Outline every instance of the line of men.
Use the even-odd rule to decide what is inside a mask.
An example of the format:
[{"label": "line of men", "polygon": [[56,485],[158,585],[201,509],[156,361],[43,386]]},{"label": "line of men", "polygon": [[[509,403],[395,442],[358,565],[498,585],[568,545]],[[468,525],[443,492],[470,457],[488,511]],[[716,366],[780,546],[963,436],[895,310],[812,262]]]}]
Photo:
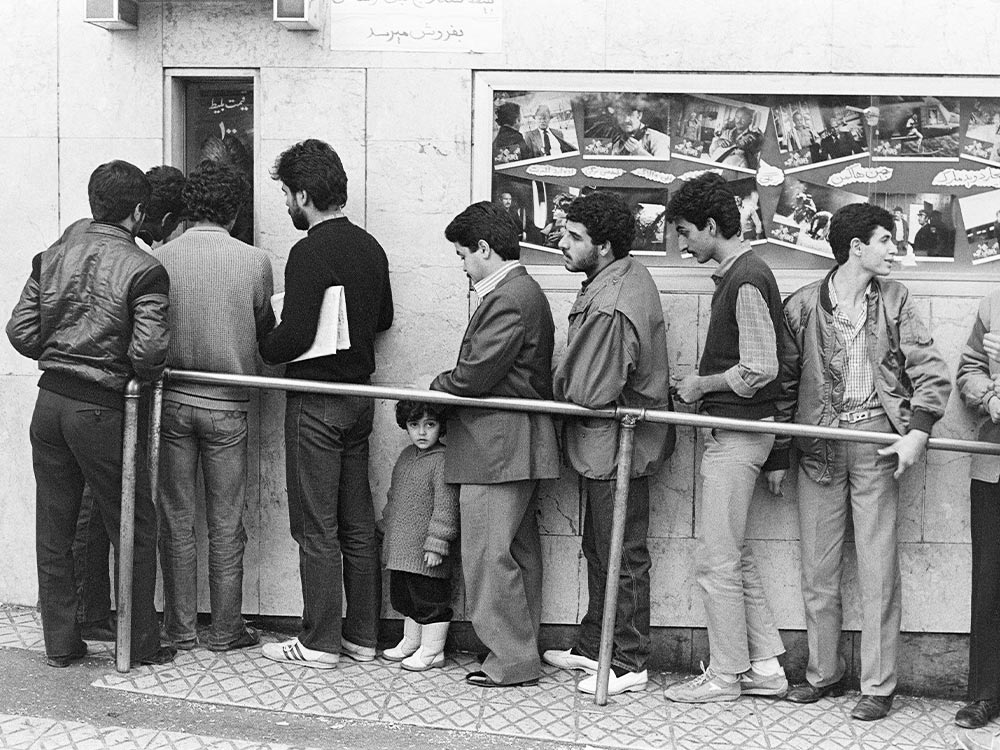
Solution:
[{"label": "line of men", "polygon": [[[922,456],[932,426],[943,414],[951,387],[946,367],[903,284],[888,280],[894,250],[891,214],[868,204],[844,207],[832,218],[830,240],[838,266],[782,303],[772,272],[741,239],[738,201],[723,179],[709,173],[686,183],[670,201],[666,217],[698,262],[717,261],[708,335],[697,371],[677,384],[677,398],[715,416],[777,420],[899,434],[889,446],[814,440],[798,441],[802,577],[810,652],[806,683],[790,689],[777,657],[784,651],[745,532],[753,488],[761,470],[776,495],[789,468],[788,439],[716,428],[706,435],[697,579],[704,596],[712,661],[702,674],[667,689],[671,701],[702,702],[765,694],[807,704],[843,691],[840,582],[848,506],[854,521],[862,594],[862,697],[851,716],[868,721],[887,715],[895,692],[900,609],[896,522],[899,477]],[[6,331],[14,347],[44,370],[30,432],[37,487],[39,600],[49,664],[63,667],[84,656],[71,551],[85,485],[110,539],[118,541],[122,390],[129,377],[155,380],[166,367],[254,374],[259,362],[285,363],[288,378],[364,384],[375,370],[374,339],[393,322],[387,255],[376,240],[346,218],[347,176],[332,147],[310,138],[280,154],[271,175],[281,183],[291,221],[308,235],[293,246],[285,268],[286,304],[277,327],[270,306],[270,263],[263,253],[227,236],[247,187],[233,169],[203,162],[186,181],[183,195],[193,227],[151,256],[134,245],[151,192],[143,172],[123,161],[101,165],[88,185],[94,221],[39,254]],[[431,388],[458,395],[558,399],[589,407],[672,408],[664,318],[655,284],[646,268],[629,256],[635,220],[621,197],[599,191],[573,200],[560,244],[567,269],[587,277],[570,312],[567,354],[553,371],[554,325],[544,293],[519,262],[519,227],[507,212],[485,201],[468,206],[445,230],[480,301],[464,333],[456,365],[433,380]],[[166,604],[162,647],[153,609],[156,521],[149,495],[137,495],[132,651],[138,663],[165,663],[196,643],[192,519],[195,473],[200,461],[206,484],[212,624],[208,646],[219,651],[255,645],[260,637],[240,616],[248,401],[246,390],[171,384],[164,396],[161,538]],[[290,530],[297,544],[304,609],[299,636],[261,648],[265,658],[321,668],[335,667],[342,655],[364,662],[375,658],[381,591],[367,455],[373,412],[372,399],[288,392],[285,413],[286,474]],[[460,488],[462,551],[469,617],[488,654],[466,681],[486,688],[538,683],[542,561],[537,522],[538,482],[560,474],[555,424],[549,415],[462,408],[448,418],[445,476]],[[627,511],[609,694],[644,689],[649,655],[649,480],[674,449],[673,429],[645,422],[637,426]],[[566,458],[586,482],[583,548],[588,570],[588,608],[571,649],[545,651],[540,659],[559,667],[596,672],[618,455],[613,423],[580,419],[563,424]],[[990,356],[1000,345],[987,331],[992,307],[980,311],[980,337],[963,360],[962,396],[1000,422]],[[297,361],[315,339],[324,290],[335,283],[345,286],[352,348],[336,355]],[[969,704],[992,719],[998,709],[995,684],[990,694]],[[597,690],[593,674],[577,684],[583,693]],[[995,470],[983,497],[997,493]],[[978,607],[995,610],[995,593]]]}]

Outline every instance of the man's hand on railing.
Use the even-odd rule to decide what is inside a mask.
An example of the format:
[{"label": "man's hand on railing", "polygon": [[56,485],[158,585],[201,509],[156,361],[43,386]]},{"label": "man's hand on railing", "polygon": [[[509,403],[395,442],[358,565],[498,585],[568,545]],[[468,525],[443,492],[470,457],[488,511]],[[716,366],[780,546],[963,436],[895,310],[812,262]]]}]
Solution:
[{"label": "man's hand on railing", "polygon": [[876,452],[881,456],[897,455],[898,463],[897,468],[893,475],[897,480],[911,466],[917,462],[923,456],[929,438],[929,434],[920,430],[911,430],[906,435],[902,436],[889,446],[880,449]]},{"label": "man's hand on railing", "polygon": [[783,497],[782,486],[787,470],[782,469],[764,472],[768,488],[771,494],[777,497]]}]

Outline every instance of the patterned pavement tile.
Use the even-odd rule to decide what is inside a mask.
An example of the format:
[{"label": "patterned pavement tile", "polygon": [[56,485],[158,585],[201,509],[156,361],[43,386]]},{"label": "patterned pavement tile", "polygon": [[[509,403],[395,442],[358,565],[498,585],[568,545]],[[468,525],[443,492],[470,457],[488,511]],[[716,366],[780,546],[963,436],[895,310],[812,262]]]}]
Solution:
[{"label": "patterned pavement tile", "polygon": [[771,748],[783,750],[863,750],[857,739],[851,736],[843,737],[827,737],[799,734],[791,734],[779,731],[767,731],[767,737]]},{"label": "patterned pavement tile", "polygon": [[383,715],[383,721],[430,727],[474,731],[479,730],[482,711],[481,701],[468,699],[464,700],[457,699],[443,700],[436,697],[411,695],[390,695],[387,701]]},{"label": "patterned pavement tile", "polygon": [[119,750],[297,750],[286,745],[259,743],[174,732],[118,727],[101,727],[81,722],[59,721],[36,717],[0,714],[0,747],[16,750],[105,750],[110,747]]},{"label": "patterned pavement tile", "polygon": [[[900,696],[888,718],[868,724],[852,721],[848,716],[858,698],[856,693],[807,705],[757,698],[714,704],[678,704],[665,700],[663,689],[685,675],[653,673],[646,691],[609,697],[607,706],[596,706],[592,697],[578,692],[575,685],[585,675],[544,665],[540,686],[499,690],[472,687],[464,682],[465,673],[479,667],[473,654],[449,654],[444,668],[414,674],[385,661],[358,663],[344,657],[336,670],[320,670],[265,660],[256,648],[218,654],[202,648],[180,653],[171,666],[134,668],[125,676],[113,671],[113,644],[90,643],[90,656],[108,661],[108,671],[94,682],[95,686],[201,702],[252,707],[298,713],[528,737],[595,747],[658,748],[680,750],[741,748],[747,750],[952,750],[958,746],[952,717],[961,703]],[[112,748],[128,750],[198,750],[209,747],[230,750],[273,750],[272,746],[149,730],[95,727],[0,714],[0,746],[27,750]],[[43,652],[41,625],[36,610],[0,606],[0,646]],[[267,633],[264,641],[278,641],[278,637]]]},{"label": "patterned pavement tile", "polygon": [[282,709],[288,712],[338,716],[336,717],[377,721],[381,718],[388,696],[385,690],[378,688],[365,689],[348,686],[339,686],[322,688],[306,685],[298,687],[291,695],[287,703]]},{"label": "patterned pavement tile", "polygon": [[480,731],[499,734],[535,738],[544,738],[567,741],[573,739],[576,730],[573,713],[562,708],[523,703],[505,704],[498,703],[483,706],[479,727]]},{"label": "patterned pavement tile", "polygon": [[665,747],[672,747],[673,743],[670,725],[653,717],[648,719],[634,718],[623,720],[623,717],[612,714],[601,716],[590,714],[580,714],[578,718],[578,726],[577,741],[581,743],[630,748],[648,748],[658,750]]}]

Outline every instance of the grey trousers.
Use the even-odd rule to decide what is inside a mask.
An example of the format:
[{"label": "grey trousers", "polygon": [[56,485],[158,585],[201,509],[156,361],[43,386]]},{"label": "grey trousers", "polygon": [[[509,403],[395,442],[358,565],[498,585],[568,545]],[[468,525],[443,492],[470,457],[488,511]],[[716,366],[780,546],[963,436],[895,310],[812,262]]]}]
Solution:
[{"label": "grey trousers", "polygon": [[508,684],[539,678],[541,671],[537,640],[541,616],[542,559],[537,519],[536,479],[489,485],[461,485],[460,506],[462,561],[468,613],[476,634],[490,651],[481,668],[495,683]]},{"label": "grey trousers", "polygon": [[[802,586],[805,606],[809,655],[806,677],[810,684],[820,687],[839,681],[847,665],[839,649],[842,621],[842,597],[843,547],[849,511],[853,520],[861,601],[862,625],[861,648],[861,693],[885,696],[894,692],[897,681],[897,658],[901,613],[901,584],[897,539],[898,484],[893,477],[896,459],[877,455],[878,445],[840,442],[832,444],[831,483],[822,485],[814,481],[800,467],[798,484],[800,525]],[[892,432],[889,420],[885,416],[841,427],[869,431]]]},{"label": "grey trousers", "polygon": [[770,609],[752,551],[745,539],[746,526],[756,480],[773,444],[774,435],[714,429],[706,434],[700,472],[702,477],[702,516],[698,552],[697,580],[703,592],[712,668],[721,673],[738,674],[749,670],[750,662],[780,655],[785,650]]}]

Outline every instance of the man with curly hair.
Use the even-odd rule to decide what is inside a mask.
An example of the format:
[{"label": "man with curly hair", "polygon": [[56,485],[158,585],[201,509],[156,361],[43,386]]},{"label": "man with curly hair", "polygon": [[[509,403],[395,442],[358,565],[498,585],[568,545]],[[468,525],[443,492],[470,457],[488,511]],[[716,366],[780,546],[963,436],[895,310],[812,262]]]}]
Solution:
[{"label": "man with curly hair", "polygon": [[[164,636],[178,649],[192,649],[197,643],[197,556],[194,530],[198,463],[203,472],[208,533],[209,584],[212,621],[206,646],[216,652],[258,644],[260,634],[242,620],[243,555],[246,536],[243,524],[246,484],[247,444],[247,413],[251,406],[251,391],[243,387],[168,382],[164,392],[161,434],[159,537],[164,596]],[[275,324],[270,302],[273,286],[271,265],[266,253],[229,236],[238,213],[245,208],[249,188],[241,172],[228,165],[203,160],[189,176],[182,193],[191,228],[155,252],[171,278],[169,320],[172,333],[167,365],[179,369],[254,375],[259,373],[258,342]]]},{"label": "man with curly hair", "polygon": [[[555,398],[591,408],[624,407],[670,409],[670,383],[664,318],[656,286],[647,268],[628,255],[635,235],[635,219],[627,204],[614,193],[600,191],[576,198],[569,206],[560,246],[567,270],[587,275],[569,314],[568,349],[554,376]],[[644,689],[648,681],[647,664],[650,653],[650,556],[647,545],[649,518],[649,480],[673,450],[674,430],[670,425],[643,422],[635,427],[632,469],[629,484],[609,689],[609,695]],[[606,419],[580,419],[566,422],[563,442],[570,464],[585,480],[587,501],[583,525],[582,549],[588,566],[588,608],[579,627],[575,645],[568,651],[550,650],[543,653],[543,661],[558,667],[596,672],[600,644],[617,470],[617,423]],[[577,685],[580,691],[593,694],[596,690],[596,676],[588,676]]]},{"label": "man with curly hair", "polygon": [[[746,543],[745,532],[756,480],[771,450],[775,435],[717,428],[706,431],[700,472],[703,480],[696,577],[703,594],[711,660],[704,673],[667,689],[666,697],[673,701],[695,703],[735,700],[741,695],[784,696],[789,686],[777,657],[785,651],[769,606],[751,547]],[[741,238],[741,217],[734,192],[721,176],[707,173],[685,184],[669,202],[665,218],[675,226],[681,251],[688,250],[700,264],[713,260],[719,265],[712,275],[715,286],[707,335],[697,373],[688,374],[676,387],[681,401],[699,405],[699,411],[714,417],[773,420],[777,412],[781,300],[772,271]]]}]

